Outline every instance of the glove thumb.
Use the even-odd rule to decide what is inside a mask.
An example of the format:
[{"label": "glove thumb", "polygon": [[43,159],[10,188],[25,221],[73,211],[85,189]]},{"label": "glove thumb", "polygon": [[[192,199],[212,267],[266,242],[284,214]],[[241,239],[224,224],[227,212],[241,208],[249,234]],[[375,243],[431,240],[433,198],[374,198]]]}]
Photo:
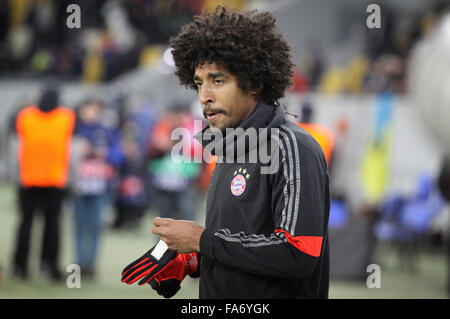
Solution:
[{"label": "glove thumb", "polygon": [[166,298],[170,298],[176,294],[181,287],[180,285],[180,281],[179,281],[175,278],[166,279],[162,281],[159,281],[159,280],[155,278],[149,282],[150,286],[155,290],[156,290],[158,294]]}]

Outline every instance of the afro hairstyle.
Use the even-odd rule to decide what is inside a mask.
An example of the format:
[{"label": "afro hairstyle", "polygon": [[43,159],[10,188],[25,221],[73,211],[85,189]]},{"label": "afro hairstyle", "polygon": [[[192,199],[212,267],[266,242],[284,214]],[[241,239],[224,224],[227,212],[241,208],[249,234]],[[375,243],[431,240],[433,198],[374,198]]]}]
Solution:
[{"label": "afro hairstyle", "polygon": [[176,69],[175,73],[181,84],[196,90],[196,86],[193,80],[196,67],[208,63],[213,63],[224,68],[236,77],[240,88],[246,92],[253,90],[259,92],[257,98],[268,104],[279,105],[278,100],[284,96],[286,90],[291,86],[294,65],[291,59],[290,46],[276,30],[275,24],[276,20],[272,13],[268,12],[259,13],[255,10],[235,12],[229,11],[224,7],[219,6],[211,13],[205,11],[200,15],[194,16],[193,21],[183,26],[179,34],[169,40]]}]

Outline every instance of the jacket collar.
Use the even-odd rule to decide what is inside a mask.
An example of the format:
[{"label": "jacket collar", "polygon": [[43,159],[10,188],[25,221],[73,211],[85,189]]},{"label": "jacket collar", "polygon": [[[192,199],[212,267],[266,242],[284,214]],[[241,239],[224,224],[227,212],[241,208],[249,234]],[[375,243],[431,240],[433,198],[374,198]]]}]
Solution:
[{"label": "jacket collar", "polygon": [[[258,138],[262,135],[258,133],[263,129],[267,129],[267,137],[270,137],[270,129],[278,127],[285,121],[285,111],[279,106],[265,104],[264,102],[260,100],[251,114],[245,119],[230,133],[226,132],[225,136],[217,129],[212,128],[208,125],[199,133],[194,136],[202,145],[210,150],[212,154],[220,156],[218,153],[226,154],[224,156],[234,150],[235,158],[237,153],[236,151],[237,147],[240,143],[245,143],[245,153],[257,146],[257,141],[246,141],[246,133],[250,129],[255,129],[258,134]],[[223,152],[217,152],[219,146],[221,149],[223,145]]]}]

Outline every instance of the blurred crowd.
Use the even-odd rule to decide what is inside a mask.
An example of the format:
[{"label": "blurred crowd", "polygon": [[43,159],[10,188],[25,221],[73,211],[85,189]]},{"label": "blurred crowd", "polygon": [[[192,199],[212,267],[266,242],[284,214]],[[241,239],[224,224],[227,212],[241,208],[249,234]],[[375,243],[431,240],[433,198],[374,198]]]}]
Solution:
[{"label": "blurred crowd", "polygon": [[[195,15],[206,9],[212,11],[220,1],[214,0],[32,0],[9,1],[0,1],[0,74],[28,76],[38,76],[50,74],[88,82],[101,82],[108,81],[136,67],[152,63],[160,56],[162,48],[166,46],[169,38],[177,33],[181,27]],[[406,66],[409,53],[414,44],[428,33],[448,6],[446,0],[432,5],[428,10],[416,16],[406,19],[388,7],[382,6],[382,25],[380,29],[364,28],[364,49],[346,61],[332,66],[318,41],[313,41],[307,45],[306,53],[299,57],[293,80],[292,92],[306,92],[315,91],[328,94],[353,93],[378,93],[388,90],[398,93],[405,93],[405,78]],[[73,3],[79,5],[82,25],[80,29],[64,27],[71,12],[67,12],[67,7]],[[233,0],[225,2],[227,6],[237,9],[248,7],[249,0]]]},{"label": "blurred crowd", "polygon": [[[204,0],[13,0],[1,0],[0,5],[0,74],[27,76],[38,76],[50,74],[86,82],[98,82],[107,81],[136,67],[153,61],[159,45],[167,45],[168,39],[179,31],[180,27],[204,9],[213,11],[218,1]],[[78,4],[80,9],[80,20],[81,28],[71,28],[65,26],[73,11],[66,11],[70,4]],[[234,0],[226,2],[237,9],[245,6],[246,0]]]},{"label": "blurred crowd", "polygon": [[[207,124],[190,113],[190,103],[174,102],[164,112],[160,112],[150,99],[134,99],[122,93],[109,100],[98,96],[87,97],[75,107],[60,106],[60,89],[57,82],[46,83],[39,99],[15,112],[10,119],[11,136],[18,136],[19,146],[16,156],[19,162],[18,181],[17,185],[20,216],[16,237],[13,273],[21,278],[28,278],[28,255],[30,244],[30,235],[34,216],[42,209],[45,222],[42,245],[41,268],[55,279],[62,278],[58,267],[60,215],[64,202],[69,201],[73,215],[75,259],[85,275],[94,275],[102,229],[107,226],[115,230],[133,231],[140,226],[146,213],[152,209],[156,215],[176,219],[197,220],[200,206],[205,195],[214,163],[204,160],[201,144],[194,139],[194,129],[200,129]],[[176,155],[178,160],[173,160],[172,147],[178,143],[185,151]],[[189,133],[178,139],[172,137],[172,131],[180,128]],[[106,223],[105,214],[107,210],[111,212],[110,221]]]},{"label": "blurred crowd", "polygon": [[329,95],[340,94],[375,94],[388,91],[398,94],[404,94],[407,87],[407,66],[409,55],[415,44],[429,33],[449,7],[449,2],[444,0],[431,4],[427,10],[415,16],[404,15],[400,12],[392,10],[387,6],[381,5],[381,28],[363,28],[363,34],[364,41],[362,50],[344,61],[340,61],[335,65],[331,65],[327,59],[326,54],[318,41],[311,41],[306,48],[306,52],[301,58],[294,76],[294,84],[293,91],[300,92],[317,92]]}]

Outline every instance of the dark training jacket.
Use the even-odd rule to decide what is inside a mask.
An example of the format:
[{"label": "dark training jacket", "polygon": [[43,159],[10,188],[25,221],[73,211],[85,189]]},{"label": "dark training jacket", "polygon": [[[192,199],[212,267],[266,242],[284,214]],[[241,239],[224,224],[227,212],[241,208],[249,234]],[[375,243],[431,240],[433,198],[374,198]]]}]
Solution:
[{"label": "dark training jacket", "polygon": [[[328,222],[330,203],[329,181],[326,160],[318,143],[305,131],[293,122],[285,118],[285,112],[281,107],[271,106],[259,102],[252,114],[238,126],[244,129],[253,128],[278,129],[278,146],[279,161],[278,169],[272,174],[261,174],[261,167],[269,165],[258,161],[249,161],[245,163],[229,160],[226,154],[222,162],[218,160],[210,182],[207,199],[205,230],[200,239],[200,298],[328,298],[329,272]],[[231,142],[224,141],[225,145],[236,143],[234,137]],[[207,146],[212,141],[202,140],[203,145]],[[197,137],[204,136],[208,126]],[[253,150],[250,146],[246,151]]]}]

